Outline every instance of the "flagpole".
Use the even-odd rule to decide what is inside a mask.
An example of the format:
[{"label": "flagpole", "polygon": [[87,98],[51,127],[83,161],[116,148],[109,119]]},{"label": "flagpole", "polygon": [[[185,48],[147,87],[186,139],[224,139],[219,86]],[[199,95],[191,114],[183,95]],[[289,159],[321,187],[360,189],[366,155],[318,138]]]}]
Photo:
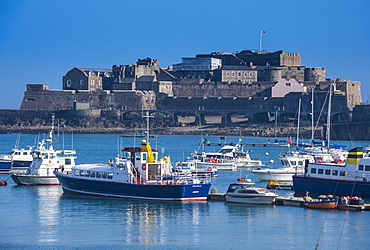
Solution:
[{"label": "flagpole", "polygon": [[262,35],[264,32],[265,31],[261,31],[260,34],[260,46],[259,51],[262,51]]}]

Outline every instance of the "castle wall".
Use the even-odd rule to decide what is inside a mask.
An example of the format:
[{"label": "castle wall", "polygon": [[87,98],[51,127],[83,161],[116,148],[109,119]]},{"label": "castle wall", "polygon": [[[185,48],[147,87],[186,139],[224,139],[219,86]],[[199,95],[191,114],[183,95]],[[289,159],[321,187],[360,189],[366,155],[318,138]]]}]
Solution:
[{"label": "castle wall", "polygon": [[104,91],[100,90],[93,93],[89,91],[60,90],[43,90],[39,91],[26,91],[20,108],[22,110],[72,110],[75,102],[82,103],[89,103],[90,107],[95,108],[121,107],[127,109],[156,109],[156,95],[154,91],[124,91],[126,90]]},{"label": "castle wall", "polygon": [[310,81],[318,83],[321,82],[326,81],[326,69],[324,68],[314,67],[316,68],[305,68],[304,71],[304,81]]},{"label": "castle wall", "polygon": [[174,96],[204,97],[230,96],[247,97],[253,96],[267,88],[271,87],[274,83],[255,83],[247,84],[235,82],[227,84],[227,83],[214,82],[210,82],[190,81],[183,81],[174,83],[172,87]]}]

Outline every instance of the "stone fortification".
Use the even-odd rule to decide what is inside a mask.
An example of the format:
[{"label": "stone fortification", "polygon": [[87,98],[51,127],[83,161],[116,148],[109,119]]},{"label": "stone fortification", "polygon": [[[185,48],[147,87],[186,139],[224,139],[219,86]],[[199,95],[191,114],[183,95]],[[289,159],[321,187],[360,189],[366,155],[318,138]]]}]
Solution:
[{"label": "stone fortification", "polygon": [[69,90],[49,90],[45,85],[35,86],[35,84],[28,84],[20,109],[23,110],[70,110],[74,108],[74,103],[88,103],[90,108],[97,108],[118,107],[124,109],[155,109],[156,95],[154,91],[142,91],[122,90],[108,91],[98,90],[93,92],[80,90],[81,91]]}]

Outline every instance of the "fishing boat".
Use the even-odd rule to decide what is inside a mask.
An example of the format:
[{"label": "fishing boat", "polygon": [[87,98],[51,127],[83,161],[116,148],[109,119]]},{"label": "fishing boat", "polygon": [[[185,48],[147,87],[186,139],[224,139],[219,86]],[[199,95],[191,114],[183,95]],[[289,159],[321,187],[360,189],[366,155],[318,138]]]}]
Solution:
[{"label": "fishing boat", "polygon": [[253,204],[266,204],[268,205],[273,203],[278,195],[263,188],[259,188],[254,186],[255,184],[249,179],[239,178],[237,183],[233,183],[229,185],[228,189],[225,195],[226,202],[240,203]]},{"label": "fishing boat", "polygon": [[306,197],[304,197],[304,206],[308,208],[325,209],[333,209],[337,208],[338,202],[338,200],[333,198],[331,194],[330,196],[319,196],[318,199],[314,199],[308,196]]},{"label": "fishing boat", "polygon": [[[56,170],[62,172],[70,172],[72,167],[75,165],[76,154],[76,150],[55,150],[53,147],[54,141],[53,136],[53,132],[54,126],[53,124],[51,130],[49,134],[49,139],[45,140],[45,139],[40,142],[37,150],[32,151],[33,160],[31,164],[25,173],[18,173],[12,172],[11,177],[16,184],[21,185],[59,185],[59,182],[53,172]],[[54,116],[52,116],[52,125],[54,122]]]},{"label": "fishing boat", "polygon": [[65,193],[70,193],[86,195],[91,195],[132,199],[175,201],[206,201],[208,194],[211,185],[209,179],[201,178],[191,175],[180,175],[173,172],[169,157],[158,159],[158,151],[152,149],[149,142],[143,140],[140,147],[127,147],[123,149],[124,155],[111,161],[109,165],[93,164],[89,164],[77,165],[73,167],[71,173],[63,173],[56,171],[54,173],[60,182]]},{"label": "fishing boat", "polygon": [[293,176],[293,189],[296,194],[303,194],[307,191],[313,194],[319,194],[317,195],[328,193],[339,196],[353,196],[354,194],[363,197],[370,197],[370,146],[364,147],[357,147],[349,151],[348,152],[348,156],[345,162],[341,162],[309,163],[307,168],[304,174]]}]

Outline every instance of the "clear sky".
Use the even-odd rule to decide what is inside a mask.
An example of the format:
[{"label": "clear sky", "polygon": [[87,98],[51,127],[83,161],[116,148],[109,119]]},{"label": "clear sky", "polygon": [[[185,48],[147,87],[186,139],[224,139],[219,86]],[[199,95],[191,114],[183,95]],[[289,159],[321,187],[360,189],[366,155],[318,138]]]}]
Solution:
[{"label": "clear sky", "polygon": [[181,62],[181,57],[193,57],[197,54],[216,52],[234,52],[246,49],[259,50],[260,31],[265,31],[263,38],[263,49],[272,52],[279,50],[301,54],[302,65],[310,67],[326,67],[327,77],[333,79],[342,78],[348,80],[361,81],[363,102],[369,102],[370,88],[370,69],[367,62],[370,57],[370,0],[312,0],[308,1],[300,0],[199,0],[173,1],[133,0],[0,0],[0,109],[19,109],[27,83],[40,83],[49,84],[49,89],[62,89],[62,77],[73,67],[83,67],[109,69],[116,64],[131,64],[142,58],[157,58],[161,67],[166,67]]}]

